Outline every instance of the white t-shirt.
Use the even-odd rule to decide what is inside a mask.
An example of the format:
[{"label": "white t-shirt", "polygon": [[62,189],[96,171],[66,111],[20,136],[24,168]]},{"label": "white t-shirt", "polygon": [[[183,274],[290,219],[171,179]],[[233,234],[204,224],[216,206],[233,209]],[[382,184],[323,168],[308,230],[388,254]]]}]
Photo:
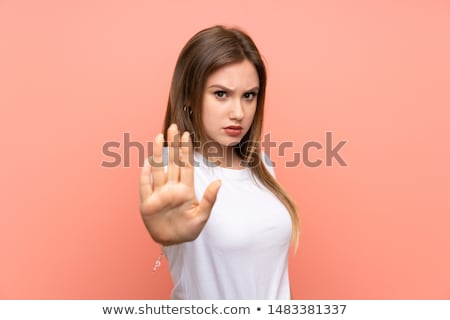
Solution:
[{"label": "white t-shirt", "polygon": [[[292,225],[288,210],[276,196],[260,184],[254,182],[249,168],[238,170],[216,166],[212,167],[198,152],[193,157],[198,164],[194,170],[195,193],[200,202],[207,185],[220,178],[222,184],[208,221],[198,237],[193,241],[164,247],[174,285],[171,296],[174,299],[290,299],[290,292],[288,272],[288,256]],[[274,175],[273,168],[266,164],[269,171]]]}]

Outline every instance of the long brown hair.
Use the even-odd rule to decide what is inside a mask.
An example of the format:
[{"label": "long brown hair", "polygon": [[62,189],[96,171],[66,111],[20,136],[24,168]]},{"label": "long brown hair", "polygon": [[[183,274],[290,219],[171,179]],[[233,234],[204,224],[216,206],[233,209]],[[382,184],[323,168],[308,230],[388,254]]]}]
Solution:
[{"label": "long brown hair", "polygon": [[299,232],[299,221],[295,204],[266,168],[261,158],[261,147],[259,142],[261,138],[263,120],[266,84],[267,78],[265,66],[260,54],[252,39],[244,32],[235,28],[227,28],[223,26],[215,26],[203,30],[194,35],[183,48],[178,58],[172,80],[163,130],[165,134],[171,123],[176,123],[181,133],[188,130],[193,138],[195,148],[197,148],[195,141],[206,142],[207,138],[203,128],[201,114],[202,100],[205,84],[209,75],[220,68],[228,64],[248,60],[255,66],[259,79],[259,90],[257,98],[257,106],[252,125],[247,133],[234,149],[237,155],[250,164],[252,175],[258,179],[266,187],[286,206],[290,214],[292,222],[292,240],[297,248]]}]

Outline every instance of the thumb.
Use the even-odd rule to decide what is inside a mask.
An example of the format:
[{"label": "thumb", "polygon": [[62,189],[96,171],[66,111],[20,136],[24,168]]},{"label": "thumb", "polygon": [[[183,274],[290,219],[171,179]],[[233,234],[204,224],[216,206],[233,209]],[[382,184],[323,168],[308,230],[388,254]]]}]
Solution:
[{"label": "thumb", "polygon": [[216,200],[218,192],[221,186],[221,180],[216,180],[209,185],[205,191],[202,199],[199,205],[199,213],[202,217],[207,219],[209,216],[213,206]]}]

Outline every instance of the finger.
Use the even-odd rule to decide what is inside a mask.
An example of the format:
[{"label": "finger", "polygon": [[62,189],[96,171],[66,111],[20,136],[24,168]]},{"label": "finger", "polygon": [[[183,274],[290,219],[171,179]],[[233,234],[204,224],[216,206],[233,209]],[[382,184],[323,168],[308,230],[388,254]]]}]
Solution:
[{"label": "finger", "polygon": [[166,182],[166,174],[164,170],[164,166],[162,153],[163,145],[164,138],[162,134],[158,134],[155,138],[153,144],[153,155],[151,161],[151,175],[154,189],[157,189],[163,186]]},{"label": "finger", "polygon": [[193,187],[194,183],[193,151],[193,147],[191,141],[189,132],[184,132],[184,133],[181,139],[180,166],[180,182]]},{"label": "finger", "polygon": [[178,129],[176,124],[172,124],[168,129],[167,135],[168,137],[168,153],[169,151],[168,168],[167,173],[168,177],[168,181],[173,182],[178,182],[179,178],[179,151],[180,153],[179,146],[179,136]]},{"label": "finger", "polygon": [[221,186],[221,180],[216,180],[209,185],[205,191],[202,199],[199,206],[199,214],[201,219],[207,220],[211,212],[213,206],[217,198],[217,195],[219,190]]},{"label": "finger", "polygon": [[144,165],[141,169],[140,178],[140,197],[141,201],[146,198],[150,196],[152,193],[151,171],[151,167],[149,162],[146,158]]}]

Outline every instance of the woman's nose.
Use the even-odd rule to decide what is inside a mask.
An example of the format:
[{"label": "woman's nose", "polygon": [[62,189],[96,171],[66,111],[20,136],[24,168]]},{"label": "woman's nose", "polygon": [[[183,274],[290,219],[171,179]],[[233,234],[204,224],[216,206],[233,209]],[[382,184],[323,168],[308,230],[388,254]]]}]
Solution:
[{"label": "woman's nose", "polygon": [[238,100],[234,101],[229,114],[230,119],[242,120],[245,114],[244,113],[242,102],[240,99],[236,99]]}]

